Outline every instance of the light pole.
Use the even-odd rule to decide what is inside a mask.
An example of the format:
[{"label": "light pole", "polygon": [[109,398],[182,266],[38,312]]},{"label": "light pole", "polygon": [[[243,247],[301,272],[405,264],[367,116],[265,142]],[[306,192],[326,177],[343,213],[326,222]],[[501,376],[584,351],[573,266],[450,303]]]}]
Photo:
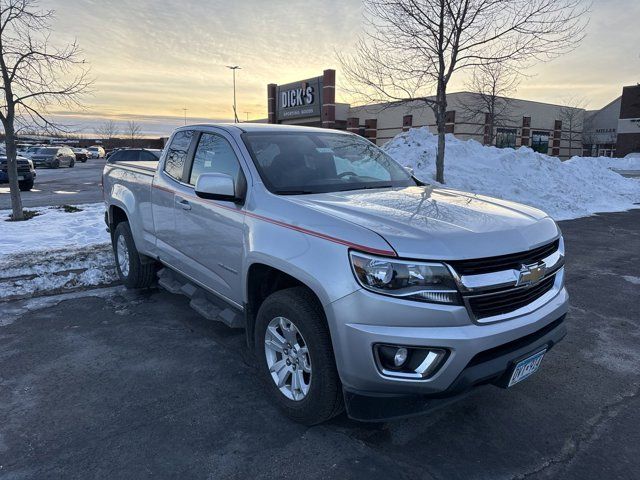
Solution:
[{"label": "light pole", "polygon": [[234,118],[235,124],[239,122],[237,114],[236,103],[236,70],[240,69],[242,68],[236,65],[237,66],[227,66],[227,68],[231,69],[233,72],[233,102]]},{"label": "light pole", "polygon": [[187,118],[186,116],[187,110],[186,106],[184,109],[183,107],[184,115],[184,125],[188,124],[187,123]]}]

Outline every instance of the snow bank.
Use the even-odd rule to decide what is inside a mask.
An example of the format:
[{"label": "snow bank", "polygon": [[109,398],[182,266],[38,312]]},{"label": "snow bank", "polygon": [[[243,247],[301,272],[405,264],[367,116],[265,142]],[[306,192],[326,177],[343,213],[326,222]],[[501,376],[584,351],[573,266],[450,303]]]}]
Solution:
[{"label": "snow bank", "polygon": [[111,242],[104,221],[105,205],[100,203],[75,206],[83,211],[69,213],[59,207],[48,207],[28,208],[28,210],[39,212],[37,216],[27,221],[17,222],[4,221],[9,218],[11,210],[0,210],[0,262],[3,256],[19,252],[30,251],[52,250],[64,248],[81,248],[93,245],[105,244]]},{"label": "snow bank", "polygon": [[0,211],[0,301],[61,292],[66,290],[111,284],[117,279],[116,275],[110,241],[103,218],[104,204],[77,205],[82,211],[68,212],[58,207],[48,207],[34,208],[38,215],[30,220],[21,222],[7,222],[10,211],[6,210]]},{"label": "snow bank", "polygon": [[[558,220],[571,219],[602,212],[622,211],[640,207],[640,181],[623,177],[609,168],[618,159],[583,157],[574,157],[564,163],[557,158],[538,153],[527,147],[501,149],[482,145],[474,140],[461,141],[449,133],[446,137],[445,164],[445,179],[447,187],[518,202],[539,208]],[[434,184],[437,137],[424,127],[403,132],[384,145],[383,149],[401,164],[413,168],[416,176],[426,182]],[[629,164],[637,159],[627,159]]]}]

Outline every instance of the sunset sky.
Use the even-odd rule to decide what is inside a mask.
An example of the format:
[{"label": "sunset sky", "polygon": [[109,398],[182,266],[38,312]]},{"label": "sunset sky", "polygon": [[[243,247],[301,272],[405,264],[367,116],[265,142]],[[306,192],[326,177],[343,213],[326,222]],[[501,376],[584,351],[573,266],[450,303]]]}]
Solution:
[{"label": "sunset sky", "polygon": [[[266,118],[266,84],[284,83],[322,74],[324,68],[337,68],[338,100],[349,102],[349,98],[340,92],[340,72],[335,56],[335,50],[348,51],[362,28],[361,0],[171,0],[45,0],[41,5],[55,10],[54,37],[57,41],[77,38],[95,77],[94,94],[88,98],[86,112],[64,112],[67,121],[83,126],[87,132],[109,117],[118,121],[134,118],[142,124],[146,133],[168,133],[174,125],[182,124],[185,107],[190,121],[201,119],[232,119],[232,73],[224,66],[232,64],[241,65],[237,78],[239,117]],[[577,50],[554,61],[531,69],[516,93],[516,97],[560,104],[569,97],[582,97],[590,108],[600,108],[620,94],[622,86],[640,82],[640,0],[594,0],[586,38]],[[464,77],[459,77],[448,91],[462,89]]]}]

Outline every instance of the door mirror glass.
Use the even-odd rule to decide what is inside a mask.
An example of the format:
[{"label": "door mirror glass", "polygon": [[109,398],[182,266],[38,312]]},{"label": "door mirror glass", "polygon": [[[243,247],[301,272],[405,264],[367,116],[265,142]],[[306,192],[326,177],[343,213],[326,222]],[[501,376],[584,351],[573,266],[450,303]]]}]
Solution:
[{"label": "door mirror glass", "polygon": [[220,173],[201,173],[196,181],[195,192],[198,197],[209,199],[233,201],[237,201],[241,200],[236,196],[234,180],[231,176]]}]

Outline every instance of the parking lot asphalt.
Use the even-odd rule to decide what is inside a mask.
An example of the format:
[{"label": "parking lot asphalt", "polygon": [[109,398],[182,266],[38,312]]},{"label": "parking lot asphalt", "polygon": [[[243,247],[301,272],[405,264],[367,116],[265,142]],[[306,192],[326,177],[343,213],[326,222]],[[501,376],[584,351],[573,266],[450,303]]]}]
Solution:
[{"label": "parking lot asphalt", "polygon": [[[93,203],[102,201],[101,176],[105,163],[105,159],[88,159],[86,163],[77,162],[73,168],[65,168],[54,169],[40,168],[36,169],[36,179],[33,189],[28,192],[20,192],[24,208],[32,207],[71,204]],[[11,209],[11,204],[8,184],[1,184],[0,189],[0,209]]]},{"label": "parking lot asphalt", "polygon": [[266,399],[252,359],[245,351],[243,333],[206,320],[190,309],[185,298],[161,291],[127,292],[121,287],[0,305],[0,479],[94,478],[244,478],[531,479],[554,478],[571,479],[638,478],[640,460],[640,210],[561,222],[567,245],[567,281],[571,299],[567,338],[546,356],[538,373],[508,391],[485,386],[461,401],[433,414],[378,425],[353,422],[343,415],[326,424],[308,428],[287,420]]}]

